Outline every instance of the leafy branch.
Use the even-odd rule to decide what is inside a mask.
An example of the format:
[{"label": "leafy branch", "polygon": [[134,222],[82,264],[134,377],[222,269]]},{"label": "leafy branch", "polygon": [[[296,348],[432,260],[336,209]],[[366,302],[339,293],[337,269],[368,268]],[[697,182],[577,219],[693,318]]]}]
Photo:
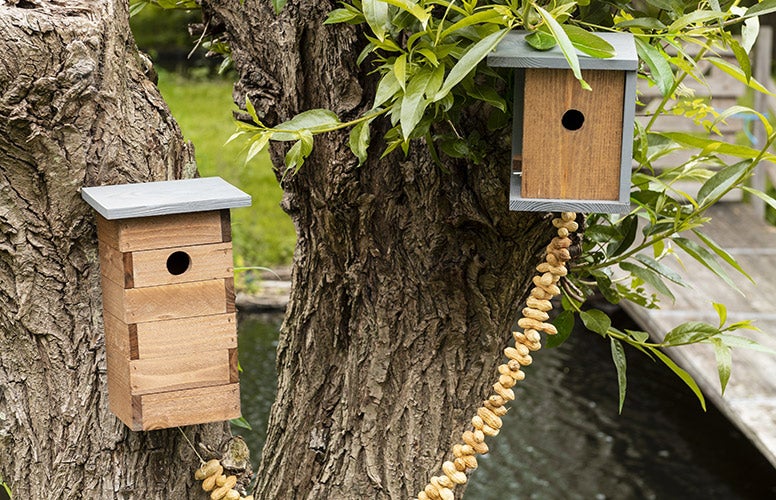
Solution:
[{"label": "leafy branch", "polygon": [[[726,324],[724,306],[714,305],[721,320],[717,326],[694,322],[676,327],[659,343],[649,342],[646,333],[617,330],[603,311],[582,308],[597,292],[614,305],[625,299],[647,308],[658,308],[663,297],[673,300],[670,284],[687,286],[682,276],[667,264],[683,254],[697,261],[734,289],[729,269],[751,279],[735,258],[703,232],[708,209],[733,190],[742,190],[776,208],[774,198],[745,184],[761,160],[776,162],[770,148],[776,136],[768,119],[756,110],[738,105],[722,110],[713,109],[708,99],[696,97],[686,84],[691,81],[708,88],[703,68],[710,65],[757,92],[771,93],[753,77],[749,53],[759,33],[758,16],[776,11],[776,0],[766,0],[746,9],[735,1],[723,9],[718,1],[680,2],[649,0],[637,3],[597,0],[562,0],[547,2],[526,0],[347,0],[329,14],[326,25],[346,23],[359,26],[367,44],[357,59],[379,79],[371,108],[354,120],[343,121],[329,110],[311,109],[274,126],[264,125],[249,100],[244,104],[254,123],[241,123],[231,139],[246,138],[248,162],[272,141],[293,142],[285,157],[285,172],[297,172],[313,149],[315,135],[350,128],[349,147],[361,165],[370,157],[371,123],[388,120],[383,157],[398,148],[407,153],[411,140],[425,140],[433,157],[442,164],[444,155],[478,161],[474,136],[465,137],[459,124],[464,111],[474,105],[488,109],[488,134],[507,135],[513,107],[508,75],[487,67],[483,61],[509,31],[518,27],[532,32],[526,39],[539,51],[558,46],[581,85],[588,88],[579,67],[579,53],[601,58],[613,56],[612,46],[589,30],[632,32],[642,64],[639,76],[659,91],[659,102],[650,115],[637,119],[633,141],[634,162],[638,165],[632,179],[632,211],[624,216],[589,214],[581,256],[565,281],[564,311],[556,320],[559,331],[568,332],[576,314],[588,328],[609,339],[620,385],[620,406],[625,398],[626,344],[665,364],[694,391],[703,405],[703,397],[692,378],[659,349],[704,342],[714,347],[723,391],[730,373],[730,348],[758,348],[756,343],[731,333],[752,326],[745,322]],[[725,141],[719,127],[736,115],[752,115],[766,131],[767,143],[754,146]],[[668,114],[685,119],[706,132],[697,134],[656,130],[657,119]],[[660,169],[658,163],[681,151],[689,152],[689,158]],[[683,191],[680,184],[687,180],[701,183],[697,195]],[[271,0],[276,12],[282,9],[286,0]],[[562,334],[547,341],[550,346],[563,342]],[[731,52],[735,63],[722,57]],[[167,0],[168,4],[189,4]]]}]

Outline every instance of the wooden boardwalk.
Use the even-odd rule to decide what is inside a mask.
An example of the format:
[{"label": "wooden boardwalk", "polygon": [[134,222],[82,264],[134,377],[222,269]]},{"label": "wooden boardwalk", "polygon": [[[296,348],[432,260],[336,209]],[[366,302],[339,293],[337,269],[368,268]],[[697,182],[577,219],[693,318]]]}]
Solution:
[{"label": "wooden boardwalk", "polygon": [[[754,284],[729,267],[730,275],[744,295],[738,293],[688,256],[681,257],[687,272],[682,274],[693,288],[673,286],[672,291],[676,297],[675,303],[665,302],[662,310],[646,310],[629,303],[622,306],[655,340],[660,341],[666,332],[683,322],[698,320],[716,324],[718,320],[711,302],[723,303],[727,306],[729,321],[751,319],[763,331],[741,334],[757,340],[761,345],[776,350],[776,227],[770,226],[747,205],[740,203],[723,203],[710,211],[711,221],[704,232],[729,252],[754,279]],[[762,452],[776,468],[776,355],[742,349],[734,349],[732,372],[724,397],[720,396],[720,387],[713,350],[709,344],[668,349],[666,353],[695,378],[704,393]]]}]

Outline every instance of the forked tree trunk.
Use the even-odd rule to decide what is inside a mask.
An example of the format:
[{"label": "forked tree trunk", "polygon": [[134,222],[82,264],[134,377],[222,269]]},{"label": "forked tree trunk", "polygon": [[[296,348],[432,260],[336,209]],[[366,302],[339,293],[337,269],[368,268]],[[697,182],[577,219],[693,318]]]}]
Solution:
[{"label": "forked tree trunk", "polygon": [[[256,498],[359,499],[404,499],[416,494],[437,468],[496,379],[495,369],[541,250],[551,236],[544,216],[508,212],[508,141],[503,137],[487,138],[486,162],[478,165],[448,160],[449,174],[432,162],[423,144],[414,145],[407,157],[395,153],[380,161],[382,143],[377,132],[367,164],[359,167],[347,147],[347,134],[333,134],[317,139],[314,154],[296,175],[284,180],[285,206],[296,225],[298,237],[293,276],[293,290],[278,348],[278,397],[272,409]],[[267,123],[276,123],[309,108],[329,108],[346,120],[369,108],[374,79],[354,63],[364,43],[354,28],[346,25],[324,26],[322,22],[335,1],[290,0],[280,16],[275,16],[266,0],[203,1],[213,26],[226,30],[240,77],[234,96],[239,106],[249,97]],[[473,112],[460,131],[486,130],[482,113]],[[282,165],[282,151],[275,149],[276,164]]]},{"label": "forked tree trunk", "polygon": [[[129,28],[126,1],[69,1],[20,0],[0,2],[0,473],[18,499],[97,499],[196,498],[191,471],[197,460],[177,430],[132,433],[108,411],[96,235],[92,211],[79,197],[80,186],[166,179],[194,175],[193,156],[154,85],[144,76]],[[187,428],[190,439],[218,444],[227,432],[224,424]]]}]

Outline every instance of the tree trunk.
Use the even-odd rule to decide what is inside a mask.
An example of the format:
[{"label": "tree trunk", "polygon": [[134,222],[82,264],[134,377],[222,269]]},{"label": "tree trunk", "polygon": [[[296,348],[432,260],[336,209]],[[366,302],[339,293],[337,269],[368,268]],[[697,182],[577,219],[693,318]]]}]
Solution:
[{"label": "tree trunk", "polygon": [[[178,431],[131,432],[108,412],[99,274],[94,216],[78,194],[81,186],[177,178],[195,174],[192,148],[185,144],[155,86],[144,75],[128,24],[127,1],[67,1],[19,0],[0,2],[0,232],[0,475],[11,487],[16,498],[43,499],[76,499],[195,498],[191,471],[198,461]],[[187,429],[191,440],[218,444],[225,436],[226,426],[219,424]]]},{"label": "tree trunk", "polygon": [[[348,149],[346,132],[317,138],[313,155],[296,175],[284,179],[284,205],[296,224],[298,239],[294,265],[292,294],[278,348],[278,396],[271,413],[267,439],[258,476],[257,498],[358,499],[362,498],[401,499],[416,495],[443,460],[498,376],[495,369],[542,249],[553,235],[543,214],[517,214],[508,212],[508,138],[491,137],[483,165],[447,160],[444,170],[432,162],[424,144],[415,144],[405,158],[400,152],[378,161],[383,145],[376,132],[367,164],[360,167]],[[271,10],[270,1],[203,1],[212,25],[226,31],[240,78],[234,93],[239,106],[249,97],[266,123],[276,123],[309,108],[329,108],[346,120],[369,108],[375,80],[354,63],[364,43],[356,28],[346,25],[325,26],[321,23],[336,2],[291,0],[278,17]],[[485,130],[483,110],[474,110],[459,131]],[[282,165],[282,150],[274,149],[275,164]]]}]

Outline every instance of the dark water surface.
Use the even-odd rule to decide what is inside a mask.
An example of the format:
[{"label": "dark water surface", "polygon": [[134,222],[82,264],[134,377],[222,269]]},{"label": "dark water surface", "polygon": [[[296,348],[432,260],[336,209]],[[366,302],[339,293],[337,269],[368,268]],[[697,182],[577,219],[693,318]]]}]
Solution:
[{"label": "dark water surface", "polygon": [[[712,405],[705,414],[688,388],[672,373],[632,350],[626,351],[628,366],[628,395],[622,415],[617,414],[617,382],[608,342],[580,328],[562,347],[537,352],[524,380],[515,387],[517,397],[499,435],[488,440],[492,453],[478,459],[481,467],[472,474],[466,500],[557,499],[776,499],[776,472],[751,444]],[[243,416],[252,424],[254,431],[239,430],[250,446],[256,464],[264,441],[268,413],[275,394],[274,354],[281,317],[277,316],[243,316],[239,323],[242,403]],[[628,317],[621,315],[618,326],[628,328]]]}]

